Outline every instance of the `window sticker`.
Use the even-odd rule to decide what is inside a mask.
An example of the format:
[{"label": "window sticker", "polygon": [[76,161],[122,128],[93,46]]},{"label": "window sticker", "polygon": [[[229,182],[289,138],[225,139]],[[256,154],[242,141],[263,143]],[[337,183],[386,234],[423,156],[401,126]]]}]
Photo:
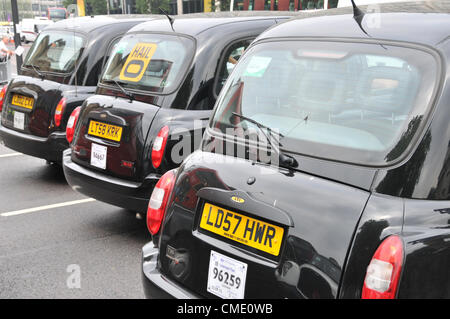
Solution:
[{"label": "window sticker", "polygon": [[117,54],[123,54],[124,50],[125,51],[127,44],[127,43],[122,41],[120,42],[115,44],[114,46],[115,52],[114,50],[114,55]]},{"label": "window sticker", "polygon": [[157,48],[157,44],[149,43],[137,43],[133,48],[126,61],[123,67],[119,76],[120,80],[134,82],[139,82],[142,78],[151,60],[151,59]]},{"label": "window sticker", "polygon": [[271,57],[270,57],[253,56],[247,66],[246,70],[243,75],[246,76],[258,77],[262,77],[264,74],[272,59]]}]

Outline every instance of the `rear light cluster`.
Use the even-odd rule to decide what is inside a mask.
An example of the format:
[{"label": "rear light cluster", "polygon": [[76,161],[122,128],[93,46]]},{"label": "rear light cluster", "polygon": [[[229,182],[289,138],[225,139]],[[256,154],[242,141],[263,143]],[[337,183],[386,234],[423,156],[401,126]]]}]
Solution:
[{"label": "rear light cluster", "polygon": [[69,143],[70,144],[71,144],[73,139],[76,125],[78,118],[80,113],[81,107],[78,107],[74,109],[69,118],[66,128],[66,138]]},{"label": "rear light cluster", "polygon": [[2,110],[3,106],[6,95],[7,88],[8,86],[6,85],[4,86],[3,87],[0,92],[0,113]]},{"label": "rear light cluster", "polygon": [[152,235],[156,235],[159,232],[164,216],[175,182],[175,170],[170,170],[163,175],[158,182],[155,187],[153,191],[149,202],[147,214],[147,225],[148,229]]},{"label": "rear light cluster", "polygon": [[154,168],[158,168],[161,164],[169,134],[169,128],[168,126],[164,126],[159,132],[153,144],[152,153],[152,163],[154,167]]},{"label": "rear light cluster", "polygon": [[66,107],[66,98],[63,97],[59,102],[56,108],[54,116],[54,122],[56,127],[58,127],[61,125],[61,121]]},{"label": "rear light cluster", "polygon": [[385,239],[380,245],[376,251],[368,267],[362,292],[362,299],[395,299],[403,262],[403,244],[400,237],[394,235]]}]

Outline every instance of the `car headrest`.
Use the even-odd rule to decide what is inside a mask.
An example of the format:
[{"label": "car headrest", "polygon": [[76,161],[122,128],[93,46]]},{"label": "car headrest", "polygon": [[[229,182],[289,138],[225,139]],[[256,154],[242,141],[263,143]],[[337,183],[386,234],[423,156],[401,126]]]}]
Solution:
[{"label": "car headrest", "polygon": [[369,111],[390,113],[393,114],[408,114],[417,92],[419,81],[419,76],[418,71],[407,66],[400,67],[380,66],[376,66],[365,69],[359,89],[359,98],[362,103],[362,108]]},{"label": "car headrest", "polygon": [[298,86],[298,93],[299,91],[298,101],[299,107],[307,112],[326,115],[339,113],[344,106],[344,102],[347,88],[349,84],[350,78],[346,72],[344,66],[334,65],[331,69],[322,63],[321,68],[307,71],[301,76]]},{"label": "car headrest", "polygon": [[168,62],[164,60],[151,60],[148,69],[149,72],[159,73],[165,71],[168,67]]}]

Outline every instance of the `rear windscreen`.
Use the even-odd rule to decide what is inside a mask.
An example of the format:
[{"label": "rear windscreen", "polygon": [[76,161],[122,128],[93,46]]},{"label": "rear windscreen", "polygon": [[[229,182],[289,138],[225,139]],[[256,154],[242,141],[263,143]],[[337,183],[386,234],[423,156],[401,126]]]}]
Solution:
[{"label": "rear windscreen", "polygon": [[235,68],[221,94],[212,123],[213,128],[229,135],[238,128],[245,129],[255,125],[231,113],[234,112],[254,120],[265,126],[281,133],[280,144],[284,150],[311,156],[366,165],[384,165],[398,158],[411,145],[411,141],[424,124],[427,110],[436,85],[439,73],[437,60],[429,52],[416,49],[382,44],[300,41],[263,42],[251,48]]},{"label": "rear windscreen", "polygon": [[133,89],[161,93],[169,93],[175,89],[181,81],[188,67],[194,51],[194,43],[191,39],[184,37],[172,35],[146,34],[131,34],[124,37],[116,46],[108,61],[106,68],[101,80],[102,84],[112,84],[117,83],[127,89]]},{"label": "rear windscreen", "polygon": [[83,37],[72,32],[52,31],[43,31],[38,37],[31,48],[24,63],[25,67],[35,68],[41,71],[47,72],[68,73],[73,71],[80,56],[83,51],[85,41]]}]

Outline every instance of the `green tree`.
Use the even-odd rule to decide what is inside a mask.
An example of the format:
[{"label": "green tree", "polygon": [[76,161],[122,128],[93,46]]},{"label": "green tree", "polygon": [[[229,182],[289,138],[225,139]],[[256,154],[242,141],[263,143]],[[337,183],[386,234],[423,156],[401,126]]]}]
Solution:
[{"label": "green tree", "polygon": [[146,14],[150,13],[155,14],[160,14],[160,12],[159,8],[161,8],[166,11],[169,11],[170,6],[169,5],[170,0],[136,0],[136,10],[138,14]]},{"label": "green tree", "polygon": [[[223,11],[229,11],[230,9],[230,5],[231,1],[229,0],[220,0],[220,10]],[[216,8],[216,2],[215,0],[211,0],[211,4],[212,12],[215,12]],[[234,10],[237,10],[236,2],[235,1]]]},{"label": "green tree", "polygon": [[69,5],[74,4],[77,2],[74,0],[63,0],[63,1],[62,3],[65,8],[67,8]]},{"label": "green tree", "polygon": [[107,7],[106,0],[85,0],[85,5],[86,15],[102,15],[107,14]]},{"label": "green tree", "polygon": [[[102,15],[107,14],[107,7],[106,0],[84,0],[85,6],[85,12],[86,16],[93,15]],[[63,4],[66,9],[69,5],[73,4],[76,4],[76,0],[63,0]]]},{"label": "green tree", "polygon": [[138,14],[146,14],[150,13],[150,11],[149,0],[136,0],[136,10]]}]

